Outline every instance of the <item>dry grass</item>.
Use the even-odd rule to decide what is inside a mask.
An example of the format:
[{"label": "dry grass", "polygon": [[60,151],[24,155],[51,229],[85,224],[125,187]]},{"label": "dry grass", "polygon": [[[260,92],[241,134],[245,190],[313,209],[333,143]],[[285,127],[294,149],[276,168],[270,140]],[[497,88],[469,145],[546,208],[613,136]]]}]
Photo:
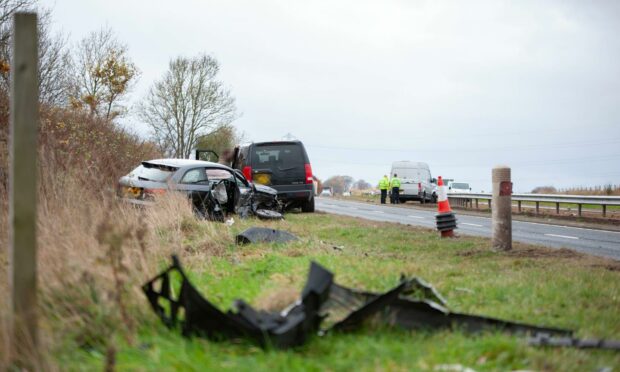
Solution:
[{"label": "dry grass", "polygon": [[[118,202],[114,189],[119,175],[126,174],[142,160],[159,156],[153,146],[130,135],[110,123],[92,119],[77,112],[43,109],[39,147],[38,268],[39,305],[42,359],[38,369],[56,369],[48,357],[70,339],[85,348],[94,347],[112,349],[118,337],[130,342],[135,338],[135,328],[148,309],[142,295],[138,293],[143,282],[157,272],[159,266],[174,251],[190,262],[206,265],[212,256],[222,254],[232,239],[216,226],[203,227],[206,223],[195,220],[186,198],[172,194],[164,196],[155,207],[142,210]],[[8,117],[4,98],[0,96],[0,245],[8,248]],[[9,296],[0,296],[0,370],[4,370],[7,362],[7,321]],[[8,251],[3,249],[0,253],[0,277],[8,278]],[[0,292],[9,294],[8,280],[0,280]]]},{"label": "dry grass", "polygon": [[[83,188],[81,181],[73,177],[59,177],[45,173],[38,213],[38,271],[41,341],[44,351],[51,352],[70,337],[83,347],[113,347],[117,337],[122,337],[131,343],[135,335],[136,325],[147,310],[140,289],[140,284],[156,273],[160,265],[174,252],[180,254],[184,262],[208,264],[211,257],[222,254],[227,244],[232,242],[226,230],[217,229],[225,225],[208,224],[195,219],[186,198],[176,194],[165,195],[153,208],[139,209],[120,202],[112,195],[105,192],[89,192]],[[3,321],[0,333],[0,350],[5,350],[6,337],[7,295],[0,298],[0,316]],[[0,242],[7,243],[7,208],[2,208]],[[8,277],[7,251],[0,252],[0,276]],[[0,280],[0,290],[8,294],[8,283]],[[3,207],[7,204],[4,196],[0,201]],[[188,236],[193,243],[188,245]]]}]

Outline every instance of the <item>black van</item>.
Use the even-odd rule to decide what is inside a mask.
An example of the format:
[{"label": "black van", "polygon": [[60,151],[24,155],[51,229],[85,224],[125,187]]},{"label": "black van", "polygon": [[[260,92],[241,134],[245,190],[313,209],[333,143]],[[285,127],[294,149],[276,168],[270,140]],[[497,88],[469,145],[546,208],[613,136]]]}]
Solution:
[{"label": "black van", "polygon": [[244,144],[237,146],[234,151],[232,167],[241,170],[248,181],[269,186],[278,191],[278,199],[286,203],[286,207],[301,207],[303,212],[314,212],[315,208],[312,168],[306,151],[301,141],[275,141]]}]

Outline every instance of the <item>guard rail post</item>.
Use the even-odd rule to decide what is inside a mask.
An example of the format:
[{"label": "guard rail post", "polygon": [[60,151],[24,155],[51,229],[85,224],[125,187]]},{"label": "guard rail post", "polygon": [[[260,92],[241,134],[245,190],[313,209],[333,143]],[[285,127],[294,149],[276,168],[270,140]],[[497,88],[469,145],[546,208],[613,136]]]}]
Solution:
[{"label": "guard rail post", "polygon": [[493,248],[496,250],[506,251],[512,249],[512,210],[511,193],[512,195],[511,168],[504,166],[498,166],[492,169],[492,188],[493,206],[491,210],[492,214],[493,240]]}]

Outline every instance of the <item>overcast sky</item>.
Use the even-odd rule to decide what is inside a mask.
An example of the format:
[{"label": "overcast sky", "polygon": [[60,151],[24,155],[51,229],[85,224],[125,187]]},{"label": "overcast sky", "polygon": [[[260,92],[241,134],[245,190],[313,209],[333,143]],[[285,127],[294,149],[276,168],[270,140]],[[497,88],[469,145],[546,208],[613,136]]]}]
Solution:
[{"label": "overcast sky", "polygon": [[[512,166],[515,191],[524,192],[541,185],[561,187],[620,184],[620,1],[413,1],[212,1],[42,0],[43,5],[53,9],[54,29],[67,33],[73,42],[106,25],[129,47],[129,55],[143,73],[131,97],[136,103],[166,70],[170,59],[180,55],[190,57],[206,52],[221,62],[221,79],[235,97],[241,117],[233,123],[252,141],[273,140],[290,133],[305,142],[315,174],[322,179],[339,173],[376,183],[395,160],[425,161],[433,174],[472,183],[474,191],[490,191],[491,168],[499,163]],[[125,124],[146,137],[147,127],[134,118],[127,118]]]}]

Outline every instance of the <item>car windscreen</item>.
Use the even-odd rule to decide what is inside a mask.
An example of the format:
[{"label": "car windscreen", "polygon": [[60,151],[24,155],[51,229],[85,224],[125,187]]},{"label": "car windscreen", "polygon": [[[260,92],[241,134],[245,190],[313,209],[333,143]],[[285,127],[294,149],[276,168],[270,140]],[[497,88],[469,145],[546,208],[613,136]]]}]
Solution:
[{"label": "car windscreen", "polygon": [[259,145],[254,148],[253,161],[254,168],[265,168],[276,169],[282,171],[300,167],[304,170],[305,158],[301,146],[297,144],[277,144],[273,145]]},{"label": "car windscreen", "polygon": [[451,186],[454,189],[469,189],[469,184],[467,183],[452,183]]},{"label": "car windscreen", "polygon": [[147,181],[164,182],[168,180],[177,169],[177,168],[168,166],[144,162],[139,166],[132,171],[129,175],[131,177],[136,177],[142,180]]}]

